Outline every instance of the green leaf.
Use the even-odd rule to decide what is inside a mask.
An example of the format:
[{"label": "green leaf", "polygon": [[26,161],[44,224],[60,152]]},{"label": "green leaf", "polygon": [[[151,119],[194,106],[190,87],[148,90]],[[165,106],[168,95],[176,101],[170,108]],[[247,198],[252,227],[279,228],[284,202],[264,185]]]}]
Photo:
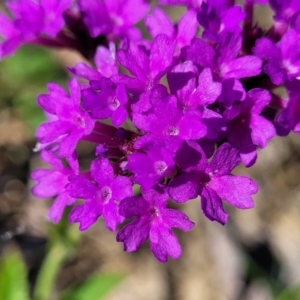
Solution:
[{"label": "green leaf", "polygon": [[45,120],[45,117],[42,110],[37,106],[36,101],[37,94],[46,93],[46,84],[49,82],[56,82],[65,85],[67,80],[67,74],[62,66],[55,60],[50,51],[47,50],[40,47],[25,46],[20,48],[15,55],[0,62],[0,88],[1,94],[0,103],[0,107],[9,104],[17,111],[19,115],[26,123],[33,133],[38,125]]},{"label": "green leaf", "polygon": [[39,273],[36,285],[34,292],[34,300],[48,300],[50,297],[58,273],[67,255],[66,248],[62,244],[57,242],[53,244],[50,248],[48,253],[44,261],[41,269]]},{"label": "green leaf", "polygon": [[91,277],[78,287],[74,289],[70,289],[66,292],[65,296],[63,296],[61,300],[100,300],[116,286],[123,278],[123,276],[118,274],[102,274],[100,275],[95,275]]},{"label": "green leaf", "polygon": [[5,253],[0,262],[0,299],[7,300],[29,300],[29,289],[27,281],[27,272],[25,264],[21,255],[16,249],[7,253]]},{"label": "green leaf", "polygon": [[283,291],[280,295],[275,298],[275,300],[299,300],[300,298],[300,285],[297,286],[288,288]]}]

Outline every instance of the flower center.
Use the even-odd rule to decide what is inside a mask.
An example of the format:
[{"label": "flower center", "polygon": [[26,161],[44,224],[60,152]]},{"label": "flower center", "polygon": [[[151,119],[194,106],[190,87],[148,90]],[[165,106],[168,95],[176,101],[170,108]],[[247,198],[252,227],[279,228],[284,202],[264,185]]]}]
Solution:
[{"label": "flower center", "polygon": [[211,176],[210,178],[209,174],[202,172],[199,175],[199,182],[202,186],[206,186],[211,180]]},{"label": "flower center", "polygon": [[120,102],[119,101],[116,97],[113,97],[109,99],[109,105],[110,109],[114,111],[120,106]]},{"label": "flower center", "polygon": [[106,202],[110,200],[112,196],[112,191],[110,187],[106,186],[105,186],[99,191],[98,195],[101,200],[101,201]]},{"label": "flower center", "polygon": [[159,210],[155,207],[153,206],[149,208],[150,215],[153,219],[154,218],[159,216]]},{"label": "flower center", "polygon": [[162,175],[166,170],[168,168],[165,162],[163,161],[156,161],[154,165],[155,171],[158,173],[156,174]]},{"label": "flower center", "polygon": [[82,128],[85,128],[85,121],[83,117],[79,115],[78,115],[75,117],[75,121],[76,125],[77,125]]},{"label": "flower center", "polygon": [[283,65],[284,69],[289,73],[287,74],[291,74],[291,75],[299,73],[299,69],[298,67],[293,65],[290,61],[291,60],[283,60]]},{"label": "flower center", "polygon": [[170,126],[168,129],[168,135],[173,136],[177,136],[179,133],[179,128],[176,126]]}]

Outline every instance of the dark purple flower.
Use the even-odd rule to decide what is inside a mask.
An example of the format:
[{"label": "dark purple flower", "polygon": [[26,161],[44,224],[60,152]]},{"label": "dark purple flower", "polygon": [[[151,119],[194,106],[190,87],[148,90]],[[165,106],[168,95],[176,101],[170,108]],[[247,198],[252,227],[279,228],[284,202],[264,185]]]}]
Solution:
[{"label": "dark purple flower", "polygon": [[165,35],[162,34],[155,37],[151,45],[150,54],[148,55],[141,47],[131,42],[127,49],[120,49],[117,53],[117,61],[135,77],[131,77],[124,74],[119,74],[117,80],[121,83],[125,84],[128,91],[134,94],[138,94],[139,95],[151,89],[158,84],[163,75],[167,72],[167,68],[172,64],[175,47],[175,42],[173,41]]},{"label": "dark purple flower", "polygon": [[205,68],[197,77],[197,70],[191,61],[185,61],[185,62],[174,67],[171,72],[167,74],[168,81],[170,88],[171,92],[177,96],[179,101],[185,109],[196,109],[201,107],[205,107],[215,102],[218,97],[220,96],[222,88],[222,84],[218,82],[214,82],[212,72],[209,68]]},{"label": "dark purple flower", "polygon": [[271,7],[275,12],[275,19],[278,21],[283,21],[288,22],[293,15],[300,10],[300,2],[297,0],[283,0],[285,1],[279,0],[269,0],[269,3]]},{"label": "dark purple flower", "polygon": [[48,84],[49,94],[43,94],[38,97],[38,103],[40,107],[44,109],[49,116],[49,121],[42,124],[37,128],[36,136],[39,140],[36,149],[37,150],[49,145],[53,144],[57,145],[59,156],[64,157],[70,156],[74,151],[78,142],[85,136],[89,135],[93,130],[95,122],[87,113],[81,109],[81,89],[76,79],[71,79],[68,84],[70,92],[70,97],[58,84]]},{"label": "dark purple flower", "polygon": [[149,9],[149,5],[143,0],[118,0],[120,1],[112,0],[79,0],[79,6],[83,16],[84,21],[88,28],[92,37],[96,37],[102,34],[107,35],[112,35],[122,39],[126,37],[132,40],[139,40],[141,37],[141,32],[133,26],[140,21],[145,16]]},{"label": "dark purple flower", "polygon": [[271,95],[265,90],[259,88],[250,90],[247,94],[247,98],[242,102],[234,105],[227,113],[228,127],[228,141],[231,145],[239,150],[243,162],[248,168],[255,163],[257,155],[256,147],[265,148],[269,140],[274,137],[276,133],[273,124],[268,120],[262,116],[260,114],[265,107],[271,102]]},{"label": "dark purple flower", "polygon": [[257,56],[266,61],[266,66],[265,64],[264,70],[270,77],[273,83],[278,85],[285,81],[290,80],[297,78],[300,74],[300,36],[297,32],[291,29],[285,33],[280,41],[276,45],[272,40],[268,38],[262,38],[257,41],[253,51]]},{"label": "dark purple flower", "polygon": [[112,231],[116,231],[116,226],[123,221],[124,218],[119,214],[119,204],[121,200],[132,195],[132,185],[129,178],[122,176],[114,177],[114,171],[112,166],[108,159],[104,158],[96,158],[91,165],[91,177],[93,182],[81,175],[76,176],[72,176],[69,178],[71,183],[65,188],[72,197],[85,199],[85,203],[75,207],[69,215],[69,220],[74,223],[76,222],[80,223],[79,230],[84,231],[97,221],[98,217],[103,216],[107,228]]},{"label": "dark purple flower", "polygon": [[134,113],[132,119],[134,124],[140,131],[148,133],[141,137],[136,141],[135,146],[137,149],[144,147],[150,143],[157,142],[163,143],[171,152],[176,152],[184,140],[197,140],[205,136],[207,132],[207,128],[202,121],[202,112],[198,110],[189,110],[184,112],[178,105],[176,97],[170,95],[168,98],[162,99],[153,105],[153,112],[146,114]]},{"label": "dark purple flower", "polygon": [[72,4],[73,0],[42,0],[38,1],[26,0],[15,0],[11,1],[7,1],[6,5],[12,14],[14,19],[9,19],[2,14],[0,14],[0,33],[5,39],[0,48],[0,58],[14,53],[19,46],[24,43],[33,40],[39,36],[45,35],[54,38],[63,27],[65,23],[63,16],[63,14]]},{"label": "dark purple flower", "polygon": [[138,152],[131,154],[128,158],[128,162],[127,167],[134,175],[134,181],[140,185],[145,190],[150,188],[156,184],[162,179],[171,175],[174,171],[174,159],[173,161],[174,154],[166,149],[158,145],[154,144],[144,150],[147,153],[142,153]]},{"label": "dark purple flower", "polygon": [[186,232],[190,230],[194,225],[185,214],[177,210],[166,208],[168,197],[167,193],[162,188],[157,186],[157,187],[146,191],[142,191],[142,196],[129,197],[123,200],[120,204],[120,214],[129,219],[136,217],[133,221],[120,230],[117,236],[117,242],[124,242],[124,250],[128,252],[136,251],[148,238],[150,241],[150,247],[152,252],[157,259],[162,262],[166,262],[169,254],[174,259],[180,258],[181,252],[181,248],[176,236],[172,233],[172,228],[177,228]]},{"label": "dark purple flower", "polygon": [[238,150],[233,148],[228,144],[224,144],[217,150],[210,163],[208,163],[207,159],[201,148],[195,143],[184,143],[182,147],[178,152],[175,160],[183,172],[182,174],[172,180],[168,187],[168,193],[173,200],[180,203],[193,199],[200,195],[201,197],[201,205],[204,215],[210,220],[219,222],[224,225],[228,219],[228,215],[223,209],[222,199],[234,206],[241,209],[248,209],[253,207],[254,205],[251,195],[257,193],[257,187],[253,180],[243,176],[235,176],[230,174],[234,167],[238,165],[240,161]]},{"label": "dark purple flower", "polygon": [[213,40],[215,40],[218,34],[225,31],[236,31],[241,32],[240,23],[242,22],[246,15],[242,10],[242,7],[237,5],[235,6],[229,5],[229,1],[225,0],[207,0],[207,2],[204,2],[201,7],[198,11],[197,17],[200,24],[204,29],[203,38],[207,38]]},{"label": "dark purple flower", "polygon": [[121,126],[125,121],[128,115],[127,111],[125,107],[127,103],[128,99],[124,84],[119,84],[115,85],[111,80],[104,78],[99,82],[100,91],[98,92],[91,89],[87,89],[83,91],[84,102],[83,105],[86,110],[91,112],[91,115],[96,119],[104,119],[111,118],[113,125],[117,126]]},{"label": "dark purple flower", "polygon": [[299,80],[295,80],[286,84],[289,97],[286,107],[278,114],[275,121],[276,125],[277,133],[282,136],[286,136],[292,130],[298,134],[300,134],[300,98],[299,94],[300,88],[300,84]]},{"label": "dark purple flower", "polygon": [[200,8],[203,2],[207,0],[159,0],[159,4],[166,5],[178,5],[187,6],[188,8],[195,9]]},{"label": "dark purple flower", "polygon": [[242,45],[242,38],[240,32],[236,30],[233,32],[223,32],[218,35],[217,46],[214,48],[209,44],[202,40],[197,38],[192,41],[191,46],[185,49],[185,59],[190,60],[201,69],[208,67],[212,70],[217,80],[224,80],[229,78],[233,78],[237,79],[255,76],[260,74],[262,63],[261,59],[253,55],[238,56]]},{"label": "dark purple flower", "polygon": [[72,197],[66,192],[65,187],[69,183],[69,179],[68,179],[70,175],[75,175],[79,173],[79,167],[77,159],[75,153],[71,156],[67,158],[67,162],[69,163],[69,167],[64,167],[62,161],[58,158],[51,152],[44,150],[41,154],[41,159],[51,165],[52,169],[40,169],[34,170],[31,174],[32,179],[39,182],[33,187],[32,192],[34,196],[42,198],[47,198],[57,196],[49,211],[48,216],[50,220],[54,223],[58,223],[62,216],[64,210],[66,206],[71,205],[77,200]]},{"label": "dark purple flower", "polygon": [[177,49],[178,51],[183,47],[189,45],[191,41],[195,36],[197,34],[198,24],[196,17],[196,12],[192,10],[187,11],[181,18],[176,26],[175,26],[164,11],[158,8],[153,9],[153,14],[148,16],[145,22],[147,28],[153,38],[160,34],[164,34],[170,38],[176,40]]},{"label": "dark purple flower", "polygon": [[116,63],[116,53],[115,44],[111,41],[108,48],[104,46],[99,46],[96,51],[94,58],[97,70],[91,67],[84,63],[77,63],[73,68],[69,68],[69,71],[76,76],[89,80],[89,81],[94,80],[99,80],[103,77],[109,78],[114,75],[118,73],[118,69]]}]

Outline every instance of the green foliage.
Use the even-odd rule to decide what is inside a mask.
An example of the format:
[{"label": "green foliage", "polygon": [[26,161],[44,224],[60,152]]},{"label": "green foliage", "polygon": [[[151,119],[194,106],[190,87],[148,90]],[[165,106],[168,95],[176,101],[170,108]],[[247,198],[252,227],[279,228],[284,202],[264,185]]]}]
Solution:
[{"label": "green foliage", "polygon": [[67,80],[67,75],[62,66],[57,63],[50,52],[42,48],[30,46],[24,46],[12,57],[0,62],[0,108],[9,105],[16,109],[19,114],[32,130],[33,133],[38,125],[45,119],[41,109],[36,105],[36,96],[41,93],[46,92],[46,84],[49,82],[56,82],[65,85]]},{"label": "green foliage", "polygon": [[34,292],[34,300],[45,300],[49,299],[49,295],[51,295],[51,292],[59,271],[62,265],[68,254],[65,247],[59,243],[54,243],[50,248],[44,261],[37,280],[36,285]]},{"label": "green foliage", "polygon": [[[33,300],[50,300],[58,274],[66,260],[70,259],[74,255],[75,250],[79,243],[81,235],[75,225],[70,225],[67,219],[67,211],[58,225],[49,225],[49,241],[46,256],[40,269],[33,293]],[[21,255],[14,247],[13,250],[5,254],[0,262],[0,300],[30,300],[28,283],[27,282],[27,271]],[[64,291],[59,299],[64,300],[100,300],[122,280],[123,276],[116,274],[95,274],[76,287],[71,287]]]},{"label": "green foliage", "polygon": [[99,300],[104,299],[104,296],[112,290],[123,278],[123,276],[116,274],[102,274],[98,275],[95,275],[86,280],[84,283],[76,288],[72,288],[67,291],[61,300],[87,300],[85,299],[94,300]]},{"label": "green foliage", "polygon": [[284,290],[280,295],[275,298],[275,300],[299,300],[300,298],[300,284],[294,287],[291,287],[287,289]]},{"label": "green foliage", "polygon": [[0,300],[29,300],[29,288],[27,282],[27,270],[21,255],[16,249],[11,249],[5,253],[0,262]]}]

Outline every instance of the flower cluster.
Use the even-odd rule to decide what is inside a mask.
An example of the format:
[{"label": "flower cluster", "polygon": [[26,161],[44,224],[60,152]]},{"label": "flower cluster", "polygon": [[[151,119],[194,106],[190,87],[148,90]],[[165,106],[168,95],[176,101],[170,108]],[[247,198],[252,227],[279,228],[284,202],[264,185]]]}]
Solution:
[{"label": "flower cluster", "polygon": [[[79,51],[90,63],[79,63],[68,68],[71,76],[67,92],[57,84],[48,83],[49,93],[38,96],[38,104],[45,112],[47,119],[36,131],[37,144],[35,150],[41,152],[41,157],[52,169],[33,171],[32,178],[38,182],[32,192],[39,197],[56,197],[49,213],[49,218],[55,223],[59,222],[65,207],[72,204],[69,222],[79,222],[79,230],[86,230],[102,216],[109,231],[118,231],[116,239],[124,244],[124,251],[134,251],[149,238],[152,253],[162,263],[169,257],[178,258],[182,250],[172,228],[188,231],[195,225],[179,208],[181,203],[200,197],[200,209],[208,219],[224,225],[229,219],[223,201],[239,209],[250,209],[255,205],[252,196],[259,190],[252,179],[230,173],[239,164],[249,167],[255,163],[258,148],[265,148],[269,140],[276,135],[287,135],[291,130],[300,134],[300,0],[245,0],[244,6],[236,5],[234,0],[159,0],[162,6],[186,6],[186,12],[175,24],[161,7],[152,8],[145,0],[13,0],[6,3],[11,15],[0,14],[0,57],[11,55],[22,43],[33,43],[51,47],[67,47]],[[274,25],[266,30],[253,23],[253,9],[255,5],[264,5],[268,2],[274,12]],[[77,145],[82,141],[94,143],[95,155],[88,170],[80,170],[76,151]],[[279,86],[286,88],[288,99],[284,99],[275,92]],[[149,33],[146,39],[136,25],[141,22]]]}]

